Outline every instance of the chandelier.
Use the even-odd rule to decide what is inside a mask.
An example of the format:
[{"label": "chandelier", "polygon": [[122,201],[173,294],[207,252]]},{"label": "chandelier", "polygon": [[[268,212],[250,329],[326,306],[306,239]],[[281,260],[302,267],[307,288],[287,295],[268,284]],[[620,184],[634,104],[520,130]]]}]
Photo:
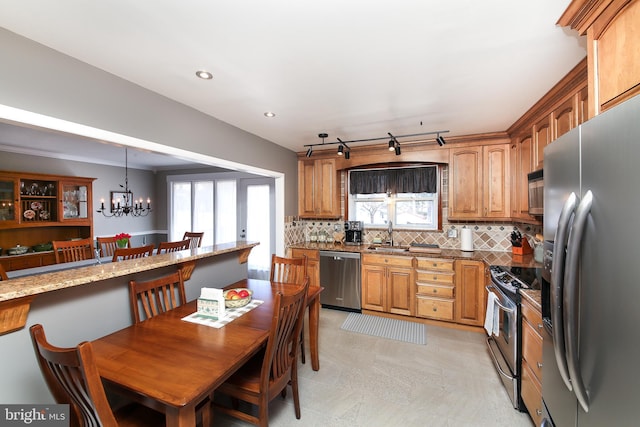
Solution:
[{"label": "chandelier", "polygon": [[105,208],[104,199],[101,199],[101,205],[97,212],[102,214],[106,217],[115,217],[128,216],[137,217],[146,216],[152,211],[150,198],[147,199],[146,206],[144,208],[143,199],[135,200],[133,197],[133,193],[128,185],[128,152],[125,146],[125,185],[118,185],[124,190],[121,192],[111,192],[111,206],[109,211]]}]

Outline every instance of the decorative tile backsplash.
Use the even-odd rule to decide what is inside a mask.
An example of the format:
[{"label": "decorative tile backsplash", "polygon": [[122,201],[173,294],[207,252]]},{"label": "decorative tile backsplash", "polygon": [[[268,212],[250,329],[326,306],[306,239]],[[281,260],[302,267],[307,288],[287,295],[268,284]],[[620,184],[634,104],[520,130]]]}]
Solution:
[{"label": "decorative tile backsplash", "polygon": [[[439,231],[422,231],[394,229],[393,238],[395,245],[407,246],[412,243],[435,244],[444,249],[460,249],[460,229],[470,227],[473,231],[473,246],[475,250],[507,252],[511,251],[510,233],[517,229],[533,243],[532,235],[542,234],[542,227],[529,224],[506,222],[489,223],[485,222],[457,223],[448,223],[448,167],[444,167],[441,174],[443,230]],[[309,236],[312,231],[318,232],[325,231],[331,237],[337,231],[343,231],[344,220],[335,221],[298,219],[292,216],[285,218],[285,246],[310,240]],[[364,244],[371,244],[377,237],[386,242],[389,236],[386,228],[365,228],[363,235]],[[341,177],[341,194],[345,194],[344,188],[345,182],[345,172]],[[456,237],[448,237],[450,230],[456,230]],[[344,196],[341,201],[341,211],[344,218]]]},{"label": "decorative tile backsplash", "polygon": [[[416,243],[436,244],[445,249],[460,249],[460,229],[465,228],[471,228],[473,232],[473,242],[474,250],[497,251],[511,252],[510,233],[517,229],[524,235],[529,237],[532,243],[532,236],[538,233],[542,233],[541,227],[528,224],[510,223],[486,223],[448,223],[442,231],[421,231],[397,229],[393,231],[394,244],[404,246]],[[293,217],[287,217],[285,224],[285,245],[309,241],[309,236],[312,231],[325,231],[330,237],[336,231],[343,231],[343,221],[309,220],[300,220]],[[388,238],[387,228],[366,228],[363,234],[364,244],[372,244],[375,238],[379,238],[385,242]],[[456,230],[456,237],[448,237],[449,230]]]}]

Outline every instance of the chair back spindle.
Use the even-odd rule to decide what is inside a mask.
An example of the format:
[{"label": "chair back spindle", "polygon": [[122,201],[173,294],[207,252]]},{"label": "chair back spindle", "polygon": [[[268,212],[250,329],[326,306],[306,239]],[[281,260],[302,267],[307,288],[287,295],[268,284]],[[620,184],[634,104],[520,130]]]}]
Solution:
[{"label": "chair back spindle", "polygon": [[183,239],[190,239],[190,249],[201,247],[203,235],[204,235],[204,232],[190,232],[188,231],[184,233]]}]

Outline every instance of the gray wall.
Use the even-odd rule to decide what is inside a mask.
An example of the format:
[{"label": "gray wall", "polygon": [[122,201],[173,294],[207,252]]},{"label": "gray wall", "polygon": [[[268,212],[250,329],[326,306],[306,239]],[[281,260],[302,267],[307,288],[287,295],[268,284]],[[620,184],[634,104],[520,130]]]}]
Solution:
[{"label": "gray wall", "polygon": [[0,28],[0,51],[2,55],[0,70],[0,103],[9,106],[125,135],[222,159],[285,174],[285,194],[284,215],[295,215],[297,208],[297,158],[294,152],[129,82],[15,34]]}]

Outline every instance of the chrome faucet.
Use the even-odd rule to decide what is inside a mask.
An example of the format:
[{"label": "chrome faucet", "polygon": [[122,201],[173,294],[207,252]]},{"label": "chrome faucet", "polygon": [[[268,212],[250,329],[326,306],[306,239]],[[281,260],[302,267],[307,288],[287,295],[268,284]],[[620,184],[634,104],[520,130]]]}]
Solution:
[{"label": "chrome faucet", "polygon": [[391,220],[389,220],[388,223],[388,241],[387,243],[391,246],[393,246],[393,225]]}]

